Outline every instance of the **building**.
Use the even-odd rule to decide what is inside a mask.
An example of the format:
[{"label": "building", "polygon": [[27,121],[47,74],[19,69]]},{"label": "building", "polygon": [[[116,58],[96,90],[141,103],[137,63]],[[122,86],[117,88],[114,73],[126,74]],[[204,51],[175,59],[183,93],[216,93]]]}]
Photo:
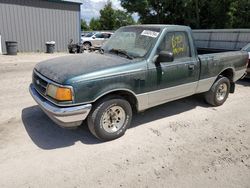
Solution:
[{"label": "building", "polygon": [[56,51],[67,51],[67,45],[72,38],[76,42],[80,42],[80,36],[81,32],[80,25],[80,6],[83,0],[0,0],[0,29],[1,41],[3,53],[6,53],[5,41],[18,41],[18,52],[45,52],[45,43],[48,41],[56,41]]}]

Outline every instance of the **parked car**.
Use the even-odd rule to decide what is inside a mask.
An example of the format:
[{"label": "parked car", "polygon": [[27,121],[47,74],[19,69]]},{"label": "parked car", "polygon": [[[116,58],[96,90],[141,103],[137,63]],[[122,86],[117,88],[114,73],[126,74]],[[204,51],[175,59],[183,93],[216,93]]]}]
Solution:
[{"label": "parked car", "polygon": [[81,42],[85,48],[85,49],[89,49],[91,46],[98,47],[102,46],[104,43],[105,42],[110,38],[113,33],[109,32],[99,32],[95,33],[90,33],[85,36],[81,37]]},{"label": "parked car", "polygon": [[105,141],[115,139],[123,135],[130,125],[132,118],[132,109],[139,112],[158,105],[198,93],[203,93],[206,102],[214,106],[219,106],[223,104],[228,97],[229,93],[234,93],[235,89],[235,82],[245,74],[248,57],[248,53],[244,51],[229,52],[208,54],[203,55],[198,53],[194,44],[191,28],[185,26],[165,25],[140,25],[136,26],[128,26],[120,28],[103,46],[99,53],[84,53],[81,55],[75,55],[47,60],[36,65],[33,72],[33,80],[30,86],[30,92],[34,99],[48,116],[55,122],[64,127],[73,127],[80,126],[85,118],[92,134],[98,138]]},{"label": "parked car", "polygon": [[249,44],[242,48],[242,50],[247,51],[249,55],[249,58],[248,65],[246,73],[247,73],[246,78],[250,78],[250,42]]}]

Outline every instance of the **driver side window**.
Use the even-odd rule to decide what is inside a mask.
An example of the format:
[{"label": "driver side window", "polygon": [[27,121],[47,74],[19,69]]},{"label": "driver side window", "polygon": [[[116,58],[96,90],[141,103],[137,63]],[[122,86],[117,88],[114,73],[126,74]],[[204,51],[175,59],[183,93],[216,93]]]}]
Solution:
[{"label": "driver side window", "polygon": [[174,36],[174,33],[167,33],[167,34],[161,43],[158,49],[159,53],[161,51],[166,51],[174,53],[173,52],[171,40]]},{"label": "driver side window", "polygon": [[178,59],[182,58],[191,57],[189,43],[187,35],[185,32],[169,32],[165,37],[158,48],[158,52],[163,51],[172,52],[174,56],[174,59]]}]

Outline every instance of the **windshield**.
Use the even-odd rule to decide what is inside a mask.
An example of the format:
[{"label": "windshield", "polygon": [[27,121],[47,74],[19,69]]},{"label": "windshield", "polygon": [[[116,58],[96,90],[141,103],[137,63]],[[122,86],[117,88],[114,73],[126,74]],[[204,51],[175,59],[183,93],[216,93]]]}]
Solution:
[{"label": "windshield", "polygon": [[133,27],[127,27],[121,28],[115,32],[115,34],[103,45],[102,49],[103,49],[105,53],[111,53],[118,50],[121,51],[125,52],[130,56],[135,58],[136,57],[144,57],[149,51],[159,35],[160,29],[160,28],[139,27],[131,26]]}]

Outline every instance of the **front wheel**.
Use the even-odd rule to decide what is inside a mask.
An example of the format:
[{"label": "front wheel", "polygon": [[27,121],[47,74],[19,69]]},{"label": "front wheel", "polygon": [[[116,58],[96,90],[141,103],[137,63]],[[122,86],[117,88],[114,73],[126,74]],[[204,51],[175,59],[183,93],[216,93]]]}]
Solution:
[{"label": "front wheel", "polygon": [[230,82],[228,78],[224,77],[220,77],[220,78],[216,80],[216,81],[208,92],[205,93],[205,98],[206,102],[214,106],[219,106],[223,104],[226,100],[228,97],[230,89]]},{"label": "front wheel", "polygon": [[89,115],[87,120],[89,129],[91,133],[99,139],[103,141],[107,141],[115,139],[120,137],[124,135],[131,122],[132,118],[132,111],[131,106],[128,101],[118,97],[117,97],[115,98],[114,98],[103,100],[97,103],[97,104],[93,106],[93,109]]}]

